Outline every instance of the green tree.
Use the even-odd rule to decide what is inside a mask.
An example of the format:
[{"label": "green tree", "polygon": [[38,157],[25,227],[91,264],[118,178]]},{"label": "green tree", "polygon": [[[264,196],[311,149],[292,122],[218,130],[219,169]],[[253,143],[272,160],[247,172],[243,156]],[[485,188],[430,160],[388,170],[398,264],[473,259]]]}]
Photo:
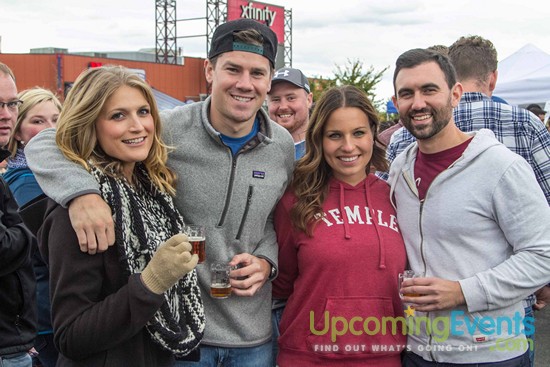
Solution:
[{"label": "green tree", "polygon": [[342,66],[335,64],[334,77],[330,78],[314,77],[309,79],[310,85],[313,95],[313,100],[317,101],[323,92],[329,88],[335,86],[348,85],[352,85],[357,87],[365,92],[379,111],[384,104],[383,100],[377,100],[374,91],[375,86],[380,82],[384,73],[388,70],[389,66],[380,71],[375,71],[374,67],[372,66],[365,70],[362,62],[357,59],[347,59],[346,65]]},{"label": "green tree", "polygon": [[314,77],[308,79],[313,96],[313,101],[317,101],[320,97],[323,92],[328,89],[336,85],[336,81],[333,79],[328,79],[321,77]]},{"label": "green tree", "polygon": [[372,65],[364,71],[363,64],[359,59],[348,59],[344,67],[336,65],[336,70],[334,71],[335,77],[336,85],[352,85],[364,91],[369,97],[378,110],[383,103],[383,100],[377,100],[374,91],[375,86],[380,82],[384,73],[388,70],[389,66],[380,71],[376,71]]}]

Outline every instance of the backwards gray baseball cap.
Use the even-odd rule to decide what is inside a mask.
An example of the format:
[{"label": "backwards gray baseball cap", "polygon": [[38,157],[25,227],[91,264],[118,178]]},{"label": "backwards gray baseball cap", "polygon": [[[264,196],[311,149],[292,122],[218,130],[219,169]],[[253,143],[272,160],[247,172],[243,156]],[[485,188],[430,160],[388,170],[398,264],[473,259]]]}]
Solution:
[{"label": "backwards gray baseball cap", "polygon": [[275,72],[272,81],[272,86],[280,82],[287,82],[292,84],[300,88],[303,88],[307,93],[311,92],[308,80],[305,75],[300,71],[302,70],[286,67],[280,69]]}]

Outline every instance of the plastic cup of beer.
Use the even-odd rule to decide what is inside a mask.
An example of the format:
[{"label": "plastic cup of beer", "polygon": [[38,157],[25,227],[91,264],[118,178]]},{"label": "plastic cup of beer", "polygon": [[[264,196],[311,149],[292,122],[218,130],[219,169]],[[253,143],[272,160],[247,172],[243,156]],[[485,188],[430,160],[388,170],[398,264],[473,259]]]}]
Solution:
[{"label": "plastic cup of beer", "polygon": [[211,272],[211,282],[210,293],[211,297],[219,299],[224,299],[229,297],[231,293],[230,275],[231,267],[228,262],[220,261],[216,261],[211,264],[210,268]]},{"label": "plastic cup of beer", "polygon": [[198,260],[198,264],[202,263],[206,260],[205,243],[205,230],[204,226],[196,225],[187,225],[184,232],[188,235],[188,240],[192,246],[192,254],[197,254],[199,259]]},{"label": "plastic cup of beer", "polygon": [[[420,275],[415,273],[413,270],[406,270],[402,273],[398,273],[398,288],[401,289],[403,281],[407,279],[415,278],[420,277]],[[400,291],[400,298],[403,298],[403,296],[410,297],[418,297],[421,295],[417,293],[410,293],[402,294]]]}]

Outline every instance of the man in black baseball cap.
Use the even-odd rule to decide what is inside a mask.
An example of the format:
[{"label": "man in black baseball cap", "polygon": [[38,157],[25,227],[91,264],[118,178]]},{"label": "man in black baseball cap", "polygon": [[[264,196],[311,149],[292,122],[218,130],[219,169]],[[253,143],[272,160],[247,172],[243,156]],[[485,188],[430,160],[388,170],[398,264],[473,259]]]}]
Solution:
[{"label": "man in black baseball cap", "polygon": [[221,133],[233,137],[239,136],[244,132],[250,132],[254,124],[255,118],[263,103],[270,88],[276,55],[277,45],[277,39],[275,34],[269,27],[256,21],[248,19],[238,19],[220,25],[214,32],[208,58],[205,62],[206,78],[211,85],[211,97],[210,116],[213,127]]},{"label": "man in black baseball cap", "polygon": [[[197,146],[183,151],[184,161],[191,162],[177,174],[185,181],[180,195],[188,197],[189,206],[183,210],[186,221],[206,225],[208,254],[205,263],[197,269],[207,322],[201,348],[201,366],[239,366],[246,367],[267,366],[272,364],[271,341],[271,280],[276,276],[278,246],[270,214],[291,178],[294,160],[293,142],[288,132],[273,122],[261,107],[270,88],[276,59],[277,41],[275,33],[265,25],[251,19],[238,19],[222,24],[215,30],[205,65],[206,79],[211,86],[211,95],[193,115],[185,117],[182,136],[186,144]],[[214,299],[209,296],[210,286],[209,265],[216,260],[228,261],[235,270],[230,273],[232,293],[230,298],[225,300]],[[180,361],[177,366],[195,366],[192,362]],[[196,128],[204,131],[197,135]],[[174,124],[178,118],[174,115]]]},{"label": "man in black baseball cap", "polygon": [[295,145],[295,159],[301,158],[305,152],[305,135],[309,119],[309,113],[312,103],[312,95],[308,80],[301,70],[287,67],[285,67],[276,71],[273,76],[271,88],[268,98],[268,107],[270,118],[290,132],[293,138]]},{"label": "man in black baseball cap", "polygon": [[[179,139],[172,140],[182,147],[183,164],[177,174],[184,181],[179,194],[183,197],[184,205],[181,209],[186,221],[206,225],[207,260],[197,270],[207,320],[204,337],[200,347],[200,364],[184,361],[177,362],[177,366],[240,366],[245,367],[268,366],[272,364],[271,341],[271,281],[277,274],[277,255],[278,251],[271,213],[291,178],[294,160],[293,142],[289,133],[271,120],[262,107],[271,85],[277,50],[277,39],[275,33],[265,25],[251,19],[238,19],[222,24],[215,30],[205,66],[206,79],[211,86],[211,95],[199,106],[194,107],[194,113],[178,116],[175,112],[170,120],[183,131]],[[234,270],[230,273],[232,294],[226,301],[210,298],[210,263],[217,260],[228,261]]]},{"label": "man in black baseball cap", "polygon": [[[241,51],[255,53],[263,56],[267,58],[274,69],[278,42],[276,35],[270,28],[256,21],[249,19],[238,19],[220,25],[215,31],[212,38],[211,47],[209,51],[208,58],[211,60],[222,53],[232,51]],[[240,32],[246,30],[254,30],[262,37],[255,40],[245,39],[240,38],[236,35]]]}]

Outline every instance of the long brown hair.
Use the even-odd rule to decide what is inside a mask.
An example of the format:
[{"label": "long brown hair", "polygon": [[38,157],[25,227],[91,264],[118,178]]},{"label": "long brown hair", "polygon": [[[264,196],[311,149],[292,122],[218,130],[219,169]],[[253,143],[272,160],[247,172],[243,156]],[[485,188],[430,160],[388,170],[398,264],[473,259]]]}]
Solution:
[{"label": "long brown hair", "polygon": [[365,92],[353,86],[334,87],[326,91],[317,102],[313,111],[306,134],[306,153],[298,162],[294,171],[291,187],[298,200],[291,210],[291,219],[295,228],[304,232],[311,236],[317,213],[322,213],[322,206],[328,191],[328,182],[332,175],[332,169],[324,159],[323,148],[323,138],[326,125],[332,113],[336,110],[343,107],[355,107],[361,109],[368,118],[374,141],[371,160],[365,169],[368,174],[371,166],[375,167],[380,170],[387,170],[388,166],[385,156],[385,151],[380,145],[377,134],[379,122],[377,112]]},{"label": "long brown hair", "polygon": [[162,190],[171,194],[175,193],[174,187],[175,175],[166,165],[167,157],[167,147],[161,139],[161,124],[157,105],[151,87],[136,74],[121,66],[105,66],[89,69],[80,74],[67,96],[57,124],[56,141],[63,154],[69,159],[89,169],[88,161],[92,161],[95,165],[109,175],[122,177],[122,162],[108,155],[100,148],[96,134],[96,122],[105,103],[120,87],[125,86],[137,89],[141,92],[149,105],[155,128],[152,147],[146,159],[142,162],[153,183]]}]

